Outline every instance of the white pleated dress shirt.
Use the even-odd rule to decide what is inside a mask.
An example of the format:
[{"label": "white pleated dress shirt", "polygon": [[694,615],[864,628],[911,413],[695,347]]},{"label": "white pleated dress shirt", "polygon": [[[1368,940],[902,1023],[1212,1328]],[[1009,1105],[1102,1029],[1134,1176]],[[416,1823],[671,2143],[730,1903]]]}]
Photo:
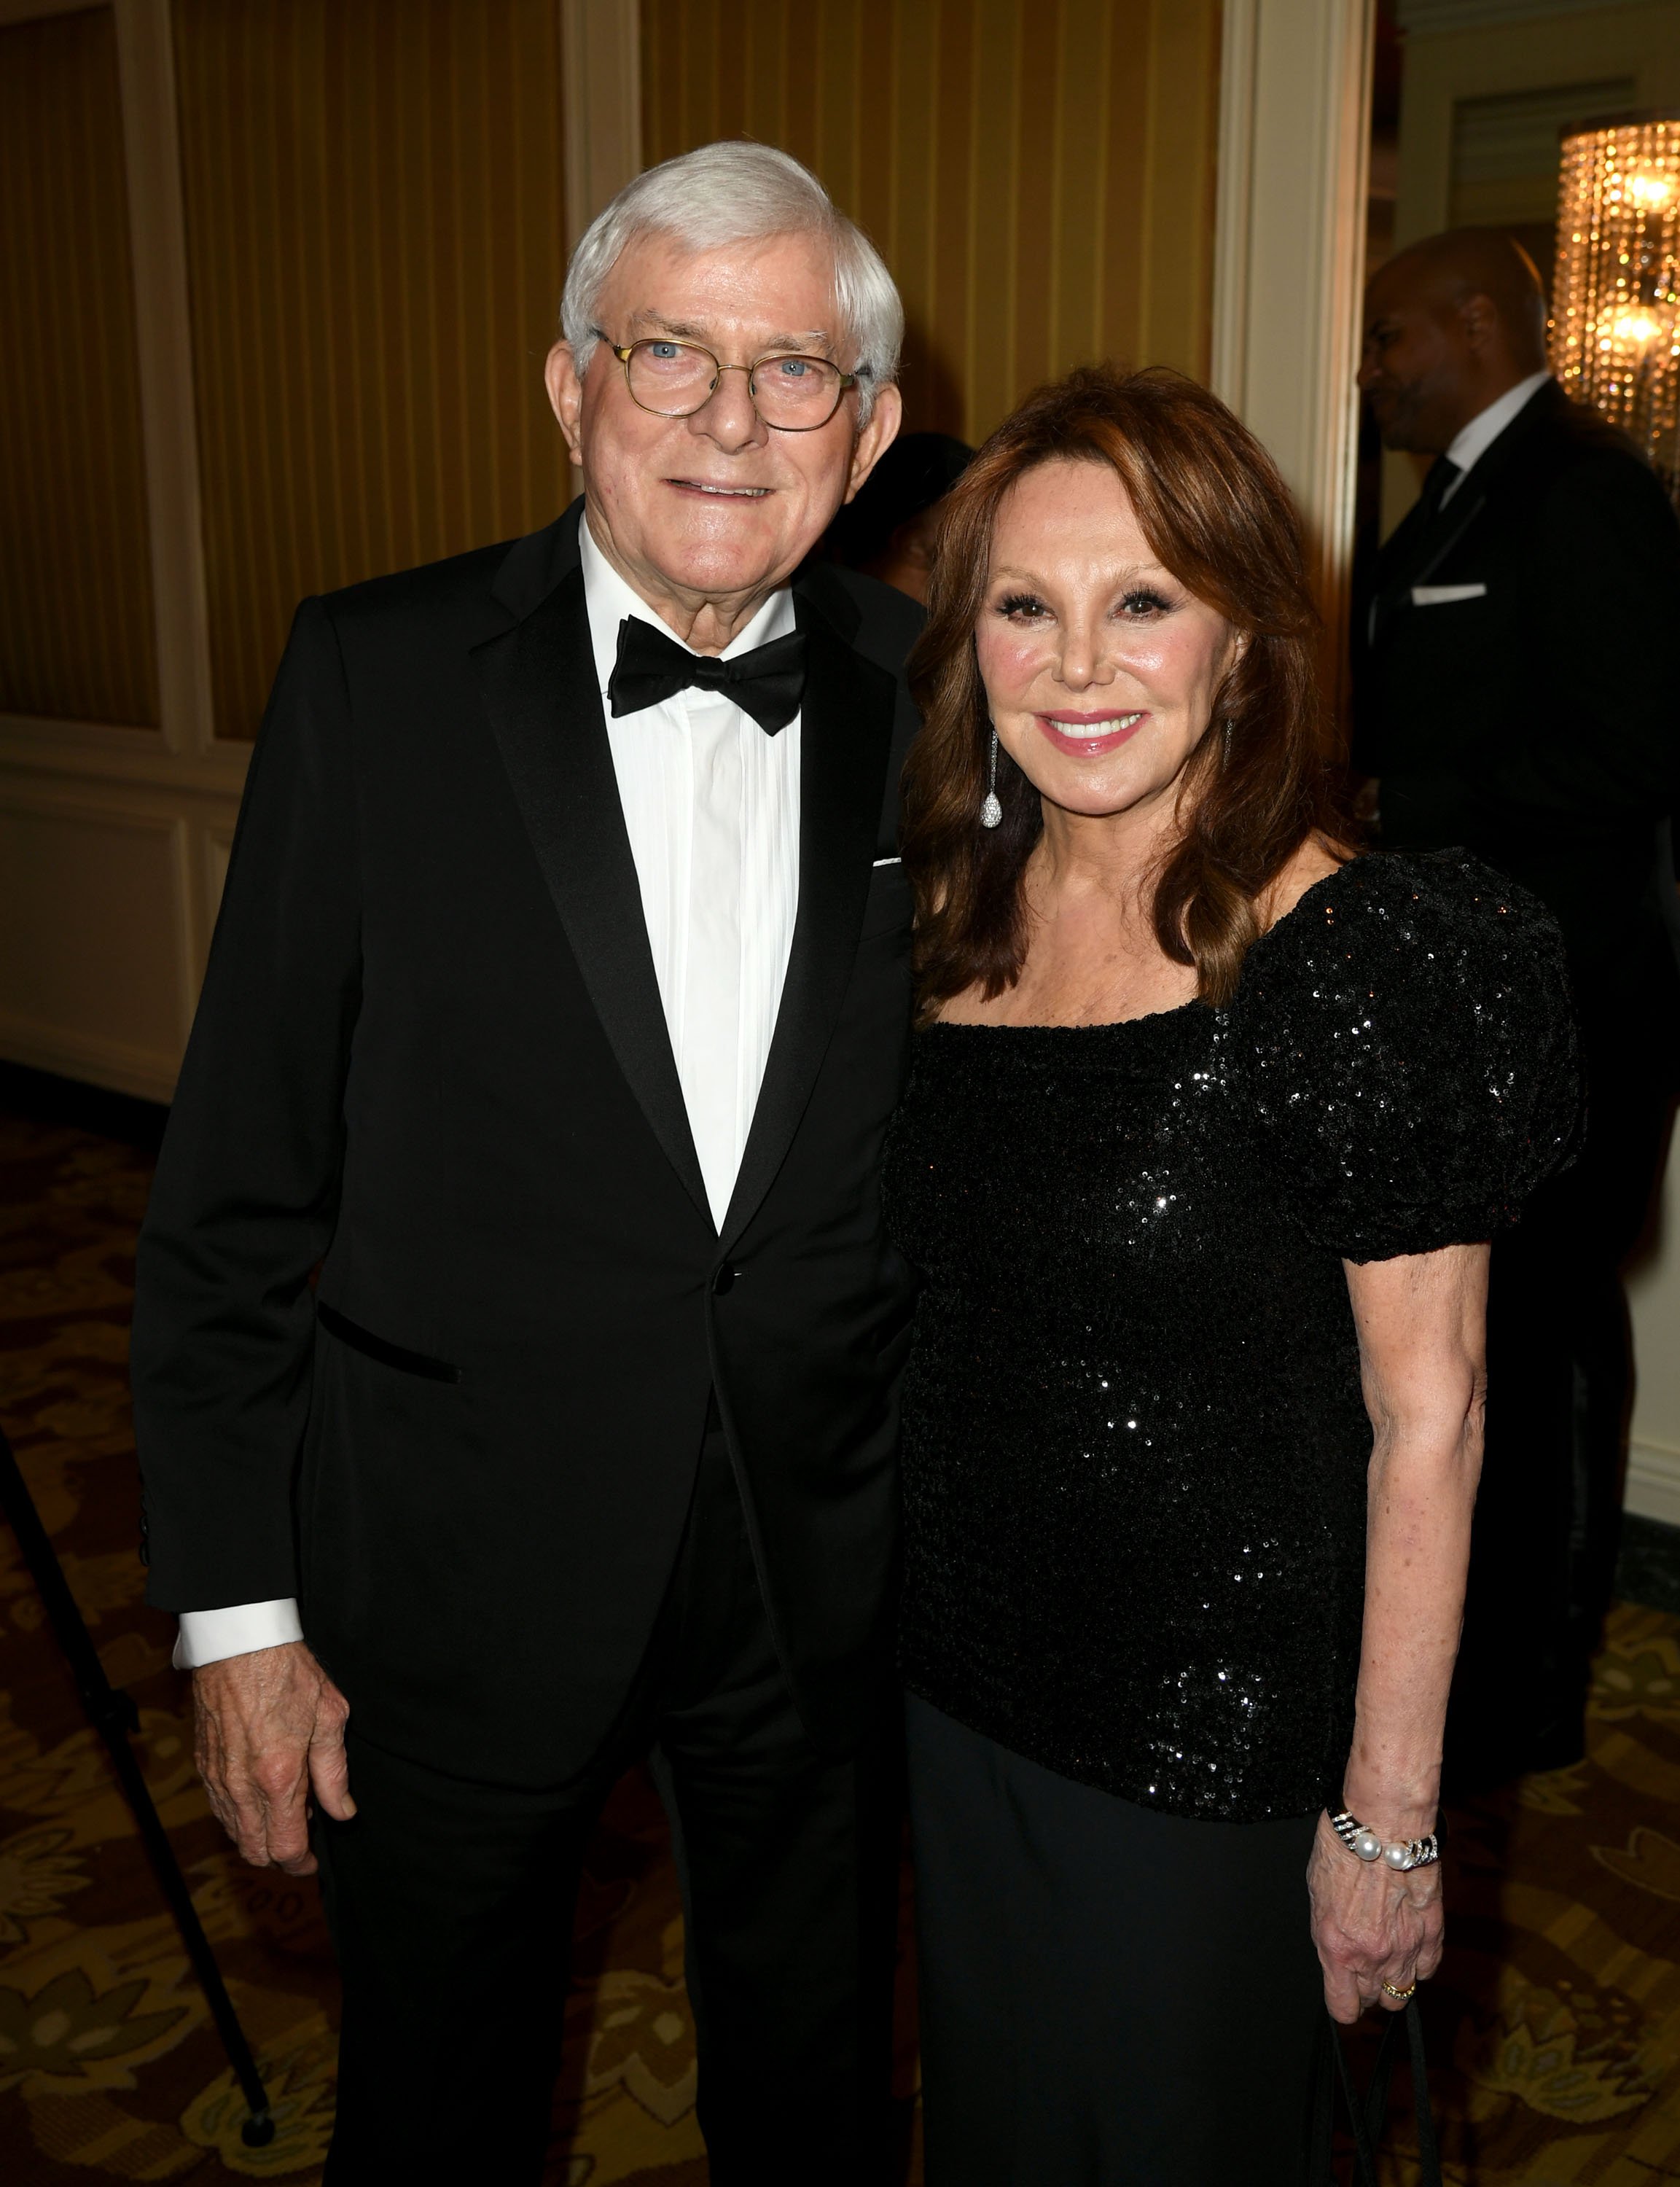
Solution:
[{"label": "white pleated dress shirt", "polygon": [[[724,694],[691,688],[656,706],[614,719],[607,694],[623,620],[636,617],[674,637],[595,546],[586,518],[578,532],[587,616],[598,688],[658,987],[713,1223],[721,1232],[761,1089],[787,970],[798,904],[801,717],[772,737]],[[186,1669],[304,1638],[295,1601],[289,1599],[181,1614],[176,1667]],[[776,591],[722,655],[730,660],[793,632],[796,623],[790,591]]]},{"label": "white pleated dress shirt", "polygon": [[[721,1231],[759,1094],[782,994],[798,904],[801,717],[772,736],[724,694],[690,688],[662,704],[614,719],[606,694],[623,620],[638,619],[673,635],[599,553],[585,523],[579,531],[587,604],[602,705],[665,1017],[714,1223]],[[789,591],[774,593],[721,655],[729,661],[794,632],[796,621]]]}]

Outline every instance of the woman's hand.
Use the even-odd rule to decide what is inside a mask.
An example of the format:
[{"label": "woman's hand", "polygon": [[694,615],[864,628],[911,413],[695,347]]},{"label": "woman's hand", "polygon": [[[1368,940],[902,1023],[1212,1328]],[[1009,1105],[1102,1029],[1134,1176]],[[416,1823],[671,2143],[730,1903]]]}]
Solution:
[{"label": "woman's hand", "polygon": [[1323,1970],[1326,2004],[1334,2020],[1351,2025],[1373,2004],[1397,2011],[1404,2002],[1381,1988],[1385,1981],[1402,1993],[1434,1973],[1441,1959],[1444,1933],[1440,1864],[1407,1871],[1394,1870],[1385,1861],[1363,1862],[1334,1835],[1327,1815],[1321,1814],[1307,1874],[1313,1940]]},{"label": "woman's hand", "polygon": [[[1344,1265],[1360,1345],[1363,1390],[1374,1434],[1368,1480],[1365,1606],[1353,1740],[1340,1779],[1342,1801],[1388,1841],[1427,1835],[1437,1813],[1443,1723],[1461,1623],[1472,1514],[1481,1459],[1488,1246],[1454,1245],[1426,1254]],[[1326,2003],[1334,2019],[1351,2024],[1372,2004],[1397,2010],[1403,2002],[1381,1987],[1403,1992],[1438,1967],[1445,1929],[1439,1864],[1403,1872],[1357,1858],[1321,1815],[1308,1870],[1312,1936],[1323,1969]]]}]

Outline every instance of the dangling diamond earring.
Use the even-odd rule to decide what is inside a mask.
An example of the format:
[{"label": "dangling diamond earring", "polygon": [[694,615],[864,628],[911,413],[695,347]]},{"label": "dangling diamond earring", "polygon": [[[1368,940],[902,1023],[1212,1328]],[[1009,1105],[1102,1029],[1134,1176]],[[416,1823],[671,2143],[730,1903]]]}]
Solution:
[{"label": "dangling diamond earring", "polygon": [[992,829],[998,827],[1003,818],[1003,809],[997,793],[997,773],[998,750],[998,738],[994,726],[992,733],[990,749],[990,778],[988,792],[980,809],[980,824],[984,829]]}]

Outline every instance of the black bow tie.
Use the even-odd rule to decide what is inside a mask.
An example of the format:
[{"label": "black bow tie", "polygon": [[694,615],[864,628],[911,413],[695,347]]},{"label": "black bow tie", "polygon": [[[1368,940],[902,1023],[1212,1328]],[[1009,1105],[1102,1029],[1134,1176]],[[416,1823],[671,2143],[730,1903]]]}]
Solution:
[{"label": "black bow tie", "polygon": [[694,655],[655,627],[638,618],[626,618],[621,624],[615,666],[609,680],[608,693],[614,717],[658,705],[690,687],[722,693],[755,719],[767,734],[774,735],[800,712],[805,679],[805,638],[796,631],[731,660]]}]

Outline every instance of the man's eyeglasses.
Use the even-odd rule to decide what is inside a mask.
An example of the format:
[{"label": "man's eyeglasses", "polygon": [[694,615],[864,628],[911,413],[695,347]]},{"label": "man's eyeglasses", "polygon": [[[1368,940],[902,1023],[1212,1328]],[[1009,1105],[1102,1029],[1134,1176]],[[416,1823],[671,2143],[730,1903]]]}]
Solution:
[{"label": "man's eyeglasses", "polygon": [[654,336],[620,346],[598,329],[593,330],[623,366],[629,393],[639,407],[655,414],[680,419],[695,413],[711,398],[726,371],[745,372],[750,398],[764,424],[780,432],[810,431],[826,425],[857,378],[822,357],[779,351],[768,352],[747,365],[726,365],[704,346],[677,338]]}]

